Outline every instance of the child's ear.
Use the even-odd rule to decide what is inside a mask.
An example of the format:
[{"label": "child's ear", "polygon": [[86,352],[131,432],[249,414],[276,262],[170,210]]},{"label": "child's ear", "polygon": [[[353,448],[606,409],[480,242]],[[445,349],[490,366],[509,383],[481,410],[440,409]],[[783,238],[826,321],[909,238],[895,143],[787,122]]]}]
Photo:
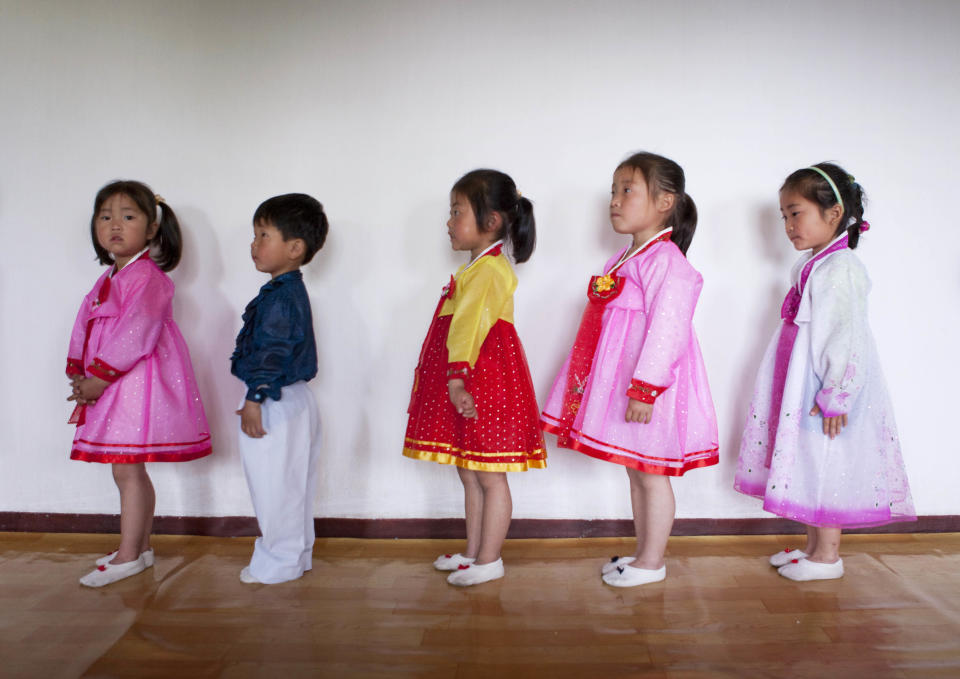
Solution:
[{"label": "child's ear", "polygon": [[825,210],[824,213],[825,219],[830,227],[836,229],[838,226],[843,215],[843,209],[842,205],[838,203]]},{"label": "child's ear", "polygon": [[484,230],[498,232],[501,228],[503,224],[503,217],[498,211],[491,211],[486,220],[486,224],[484,226]]},{"label": "child's ear", "polygon": [[288,250],[288,255],[291,260],[295,260],[301,258],[305,255],[306,246],[304,240],[300,238],[294,238],[287,242]]},{"label": "child's ear", "polygon": [[157,222],[153,222],[147,227],[146,232],[146,239],[148,243],[156,236],[159,229],[159,226]]},{"label": "child's ear", "polygon": [[670,212],[674,206],[676,198],[676,194],[663,191],[662,190],[657,199],[657,208],[659,212],[664,213]]}]

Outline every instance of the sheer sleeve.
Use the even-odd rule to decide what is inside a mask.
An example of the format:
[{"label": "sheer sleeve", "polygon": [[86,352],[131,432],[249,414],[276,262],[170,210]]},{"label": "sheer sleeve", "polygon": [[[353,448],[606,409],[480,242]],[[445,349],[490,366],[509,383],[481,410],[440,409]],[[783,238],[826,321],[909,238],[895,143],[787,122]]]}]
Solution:
[{"label": "sheer sleeve", "polygon": [[814,399],[825,417],[833,417],[848,413],[855,398],[862,388],[865,376],[862,362],[867,353],[868,333],[866,299],[870,286],[869,280],[862,265],[853,257],[833,256],[819,267],[809,280],[811,307],[811,349],[814,371],[822,386]]},{"label": "sheer sleeve", "polygon": [[512,299],[514,283],[493,265],[481,262],[465,274],[460,282],[460,290],[451,320],[447,339],[448,359],[448,378],[465,378],[469,376],[489,331],[500,318]]}]

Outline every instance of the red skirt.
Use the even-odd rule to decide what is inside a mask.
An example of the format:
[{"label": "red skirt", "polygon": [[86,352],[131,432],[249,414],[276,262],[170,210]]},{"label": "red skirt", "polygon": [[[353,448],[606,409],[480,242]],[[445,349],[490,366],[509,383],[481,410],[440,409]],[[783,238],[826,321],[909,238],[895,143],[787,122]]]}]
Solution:
[{"label": "red skirt", "polygon": [[465,381],[466,390],[473,396],[478,413],[477,419],[467,419],[458,413],[449,399],[447,385],[448,352],[446,342],[452,315],[434,317],[416,371],[403,453],[407,457],[454,465],[471,470],[502,472],[546,467],[546,449],[539,423],[539,411],[531,378],[521,343],[513,325],[500,319],[489,331],[470,376]]}]

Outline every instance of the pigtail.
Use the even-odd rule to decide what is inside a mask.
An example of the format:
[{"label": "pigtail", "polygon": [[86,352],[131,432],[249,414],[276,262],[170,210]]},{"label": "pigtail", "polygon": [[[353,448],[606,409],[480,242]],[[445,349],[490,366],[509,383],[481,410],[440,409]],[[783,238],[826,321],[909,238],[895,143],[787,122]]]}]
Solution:
[{"label": "pigtail", "polygon": [[166,272],[172,271],[179,263],[182,253],[182,235],[178,220],[172,208],[161,198],[157,197],[157,202],[160,212],[160,218],[158,222],[158,230],[151,243],[152,249],[151,256],[160,269]]},{"label": "pigtail", "polygon": [[698,215],[694,200],[684,192],[679,194],[672,215],[672,222],[673,230],[671,234],[671,239],[685,256],[691,243],[696,230]]},{"label": "pigtail", "polygon": [[849,215],[847,230],[848,234],[848,247],[854,250],[857,246],[861,232],[864,228],[864,222],[863,217],[866,199],[862,186],[853,179],[853,177],[848,178],[849,190],[849,196],[844,196],[845,217]]},{"label": "pigtail", "polygon": [[518,263],[522,263],[528,260],[534,251],[536,242],[536,234],[535,221],[532,202],[524,197],[520,197],[517,204],[516,217],[508,227],[507,235],[511,245],[514,260]]}]

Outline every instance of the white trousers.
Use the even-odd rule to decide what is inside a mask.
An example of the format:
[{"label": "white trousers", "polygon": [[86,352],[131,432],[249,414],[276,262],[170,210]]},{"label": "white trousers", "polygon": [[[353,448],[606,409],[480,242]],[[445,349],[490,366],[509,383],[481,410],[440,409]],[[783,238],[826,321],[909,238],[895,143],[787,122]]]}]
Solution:
[{"label": "white trousers", "polygon": [[258,439],[249,437],[240,430],[239,449],[253,505],[262,537],[257,538],[249,567],[251,575],[261,582],[272,584],[296,579],[312,568],[312,550],[315,536],[314,529],[313,502],[316,490],[320,439],[320,427],[316,400],[304,381],[282,388],[280,401],[268,399],[261,406],[262,422],[266,435]]}]

